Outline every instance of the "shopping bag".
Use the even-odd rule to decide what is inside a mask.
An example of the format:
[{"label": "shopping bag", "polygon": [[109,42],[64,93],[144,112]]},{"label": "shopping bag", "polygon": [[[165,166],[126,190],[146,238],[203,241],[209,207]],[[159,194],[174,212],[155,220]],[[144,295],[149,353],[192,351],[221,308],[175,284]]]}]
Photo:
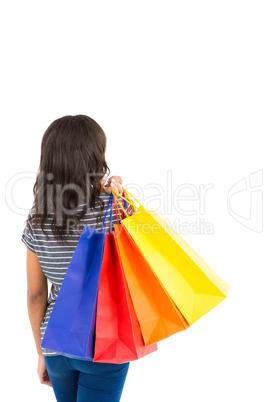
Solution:
[{"label": "shopping bag", "polygon": [[138,359],[157,350],[157,344],[145,346],[143,340],[140,327],[137,318],[131,299],[122,269],[120,257],[115,237],[115,232],[106,234],[102,266],[100,276],[98,292],[95,341],[94,362],[100,362],[120,364]]},{"label": "shopping bag", "polygon": [[[134,197],[124,188],[124,192],[137,201],[139,205],[134,214],[129,216],[125,210],[126,218],[121,221],[121,223],[134,241],[155,274],[186,320],[191,325],[211,310],[226,298],[230,286],[215,272],[181,236],[177,233],[157,214],[152,210],[147,209]],[[114,197],[124,197],[113,190]]]},{"label": "shopping bag", "polygon": [[41,345],[42,347],[56,352],[69,357],[79,358],[81,360],[93,360],[94,335],[96,318],[96,309],[97,293],[103,253],[106,232],[103,228],[109,205],[112,199],[111,193],[102,225],[101,231],[98,231],[86,224],[81,235],[66,273],[50,317],[47,326]]},{"label": "shopping bag", "polygon": [[189,327],[189,325],[166,291],[157,277],[152,270],[136,244],[129,235],[123,225],[114,224],[115,233],[123,269],[138,320],[140,325],[143,338],[145,345],[149,345],[164,339]]}]

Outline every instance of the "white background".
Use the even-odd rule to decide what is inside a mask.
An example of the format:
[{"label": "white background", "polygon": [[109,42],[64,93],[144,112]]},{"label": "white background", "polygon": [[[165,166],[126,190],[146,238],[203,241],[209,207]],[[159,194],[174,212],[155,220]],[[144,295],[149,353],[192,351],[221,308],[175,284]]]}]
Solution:
[{"label": "white background", "polygon": [[[267,134],[267,43],[268,31],[266,2],[262,1],[113,1],[25,1],[2,2],[1,11],[1,186],[2,190],[1,271],[1,400],[54,401],[52,388],[40,384],[36,371],[37,357],[26,308],[26,290],[25,247],[20,239],[27,213],[32,204],[32,188],[39,163],[41,138],[45,130],[53,120],[68,114],[87,114],[101,125],[107,136],[107,160],[113,175],[122,175],[125,187],[143,203],[171,222],[178,220],[190,225],[190,232],[180,234],[231,287],[227,299],[186,330],[159,343],[159,351],[131,364],[122,397],[122,402],[147,401],[191,402],[252,401],[267,401],[267,278],[267,179],[267,148],[264,141]],[[167,193],[167,177],[172,172],[172,195],[178,186],[187,183],[198,190],[199,186],[210,185],[205,197],[205,209],[198,211],[199,201],[191,199],[180,204],[185,211],[193,210],[192,216],[173,208],[168,214],[164,201],[146,204],[157,183]],[[213,233],[194,232],[194,223],[201,219],[213,227]],[[233,214],[228,206],[228,192],[234,185],[238,186],[231,200]],[[17,177],[28,177],[15,183],[11,194],[11,184]]]}]

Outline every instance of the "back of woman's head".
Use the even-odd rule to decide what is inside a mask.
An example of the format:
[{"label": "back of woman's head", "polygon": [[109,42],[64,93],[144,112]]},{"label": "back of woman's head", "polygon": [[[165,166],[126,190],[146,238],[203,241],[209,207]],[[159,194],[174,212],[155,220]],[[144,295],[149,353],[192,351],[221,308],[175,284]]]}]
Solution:
[{"label": "back of woman's head", "polygon": [[[106,143],[106,136],[103,130],[96,121],[85,115],[67,115],[52,122],[45,132],[42,139],[40,164],[34,188],[34,213],[32,218],[35,224],[40,223],[44,233],[44,225],[51,212],[53,216],[52,230],[56,238],[63,240],[70,222],[77,224],[84,215],[89,207],[96,209],[100,206],[102,211],[104,206],[103,200],[99,197],[101,188],[100,179],[110,171],[105,159]],[[82,211],[78,213],[76,208],[83,200],[84,206]]]}]

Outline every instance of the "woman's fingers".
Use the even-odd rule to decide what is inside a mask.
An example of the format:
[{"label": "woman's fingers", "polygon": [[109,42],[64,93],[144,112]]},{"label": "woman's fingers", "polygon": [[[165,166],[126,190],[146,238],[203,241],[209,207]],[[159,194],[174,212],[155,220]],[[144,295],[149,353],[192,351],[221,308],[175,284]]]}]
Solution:
[{"label": "woman's fingers", "polygon": [[123,180],[122,180],[121,176],[112,176],[111,179],[114,179],[122,185],[123,184]]},{"label": "woman's fingers", "polygon": [[119,176],[112,176],[108,179],[107,184],[110,185],[111,185],[112,182],[117,185],[121,185],[120,186],[123,184],[123,181],[121,177]]},{"label": "woman's fingers", "polygon": [[120,183],[117,181],[113,179],[111,181],[111,185],[112,189],[120,194],[124,193],[123,192],[123,189]]},{"label": "woman's fingers", "polygon": [[43,355],[40,355],[38,360],[38,364],[37,371],[41,384],[48,385],[48,386],[52,386],[48,373],[46,369],[45,360]]},{"label": "woman's fingers", "polygon": [[122,187],[123,181],[121,177],[122,176],[111,176],[108,180],[106,184],[104,184],[106,181],[106,177],[103,177],[102,181],[101,179],[101,187],[103,192],[110,194],[112,191],[113,190],[121,194],[123,193],[123,189]]},{"label": "woman's fingers", "polygon": [[119,176],[111,176],[108,181],[106,185],[104,186],[110,187],[112,191],[113,190],[119,193],[120,195],[123,191],[122,184],[123,182],[122,178]]},{"label": "woman's fingers", "polygon": [[49,377],[47,372],[46,370],[43,374],[43,377],[41,381],[42,384],[47,385],[52,387],[52,385]]}]

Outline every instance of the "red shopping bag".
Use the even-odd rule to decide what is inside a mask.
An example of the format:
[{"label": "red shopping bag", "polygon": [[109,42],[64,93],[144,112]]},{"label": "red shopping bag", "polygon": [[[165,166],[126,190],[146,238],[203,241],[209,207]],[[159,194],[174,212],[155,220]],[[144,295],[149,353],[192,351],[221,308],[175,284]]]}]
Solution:
[{"label": "red shopping bag", "polygon": [[106,233],[101,271],[100,275],[98,293],[96,322],[95,337],[94,362],[116,363],[119,364],[138,359],[158,349],[156,343],[149,346],[145,346],[143,340],[139,324],[129,292],[122,268],[119,252],[114,232]]}]

